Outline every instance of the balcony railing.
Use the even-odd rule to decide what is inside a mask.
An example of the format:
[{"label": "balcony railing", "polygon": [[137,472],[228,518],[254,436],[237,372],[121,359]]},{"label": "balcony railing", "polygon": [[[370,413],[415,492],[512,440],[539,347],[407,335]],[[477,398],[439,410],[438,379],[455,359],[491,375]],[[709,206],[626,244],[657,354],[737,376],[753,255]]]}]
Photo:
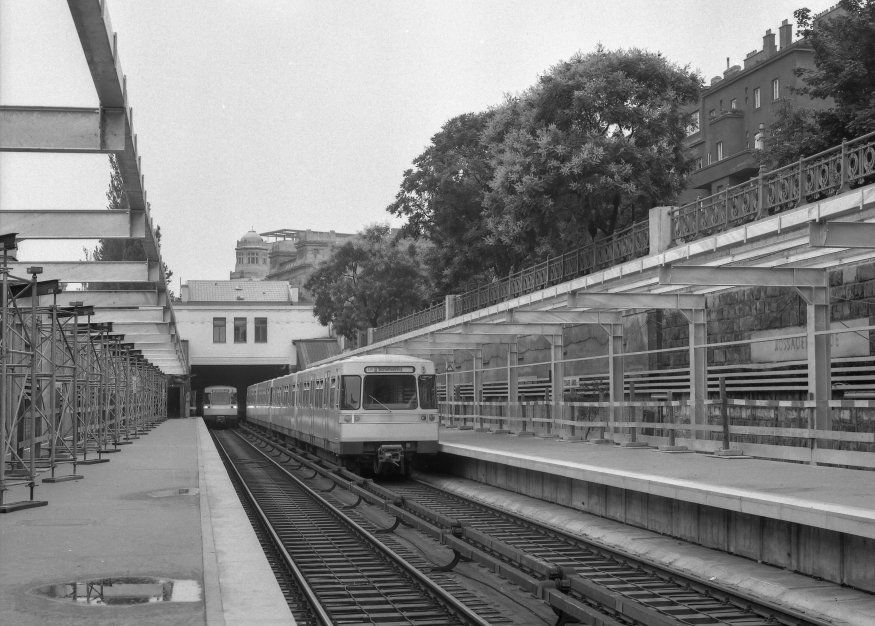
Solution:
[{"label": "balcony railing", "polygon": [[864,182],[875,173],[875,133],[870,133],[854,140],[770,172],[761,171],[757,178],[677,208],[671,212],[672,234],[675,242],[688,242],[811,202],[843,192]]}]

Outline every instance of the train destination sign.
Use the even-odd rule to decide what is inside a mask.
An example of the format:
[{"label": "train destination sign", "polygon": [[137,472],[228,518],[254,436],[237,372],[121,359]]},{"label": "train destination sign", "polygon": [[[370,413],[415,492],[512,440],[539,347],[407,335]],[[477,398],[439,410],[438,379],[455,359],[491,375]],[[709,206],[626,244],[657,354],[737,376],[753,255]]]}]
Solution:
[{"label": "train destination sign", "polygon": [[[788,337],[788,335],[805,334],[806,326],[794,326],[783,328],[752,332],[751,339],[756,342],[751,344],[751,362],[779,362],[807,359],[807,337]],[[844,332],[831,335],[831,357],[853,357],[869,355],[869,330],[855,332]],[[837,330],[848,328],[863,327],[869,325],[868,317],[831,323],[831,330]]]},{"label": "train destination sign", "polygon": [[416,369],[414,366],[368,366],[364,368],[366,373],[415,373]]}]

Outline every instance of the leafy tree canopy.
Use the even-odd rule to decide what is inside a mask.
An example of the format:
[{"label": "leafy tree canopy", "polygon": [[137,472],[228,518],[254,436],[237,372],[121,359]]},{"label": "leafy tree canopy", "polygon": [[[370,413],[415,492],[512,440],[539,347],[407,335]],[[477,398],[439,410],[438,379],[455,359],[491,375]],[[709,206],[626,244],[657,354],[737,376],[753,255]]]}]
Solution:
[{"label": "leafy tree canopy", "polygon": [[372,225],[363,230],[358,237],[333,248],[332,255],[316,269],[304,286],[315,298],[314,314],[324,326],[331,323],[338,334],[352,340],[356,337],[357,331],[379,326],[421,309],[428,301],[431,286],[422,267],[419,250],[414,244],[396,240],[387,225]]},{"label": "leafy tree canopy", "polygon": [[830,101],[832,106],[813,108],[793,104],[789,99],[783,99],[775,112],[776,120],[768,127],[761,161],[772,167],[780,167],[839,144],[844,140],[875,131],[875,0],[839,0],[838,9],[823,18],[815,19],[807,7],[795,11],[799,33],[814,49],[814,68],[796,68],[795,73],[802,79],[803,85],[792,90],[796,93],[810,96],[815,101]]},{"label": "leafy tree canopy", "polygon": [[400,191],[387,210],[394,215],[407,218],[400,236],[426,239],[435,245],[426,252],[428,264],[438,295],[450,294],[458,285],[484,271],[492,268],[505,275],[513,260],[503,243],[488,240],[489,234],[482,216],[484,196],[488,193],[493,171],[485,145],[480,140],[493,112],[463,114],[446,122],[440,131],[432,137],[430,146],[413,161],[414,168],[405,171]]},{"label": "leafy tree canopy", "polygon": [[701,77],[669,62],[660,55],[637,50],[608,51],[599,46],[592,54],[579,54],[549,70],[532,88],[486,112],[464,114],[448,121],[406,173],[398,195],[387,211],[407,219],[403,234],[427,239],[435,244],[428,261],[439,294],[449,293],[467,279],[506,276],[511,270],[580,245],[630,224],[653,206],[671,201],[684,188],[690,165],[682,147],[687,123],[684,107],[697,100]]},{"label": "leafy tree canopy", "polygon": [[697,100],[701,77],[666,60],[663,56],[636,49],[609,51],[599,46],[593,53],[577,55],[555,66],[527,91],[497,107],[484,134],[494,172],[486,202],[489,242],[502,242],[527,261],[557,254],[629,225],[653,206],[669,202],[684,189],[691,164],[684,152],[687,118],[683,107]]},{"label": "leafy tree canopy", "polygon": [[818,123],[824,133],[829,135],[832,144],[839,143],[843,137],[854,137],[875,131],[875,0],[840,0],[837,6],[841,10],[824,19],[813,19],[807,7],[795,11],[800,35],[809,41],[814,50],[814,68],[797,68],[797,75],[803,79],[806,85],[801,91],[819,99],[833,98],[835,105],[830,109],[817,113]]}]

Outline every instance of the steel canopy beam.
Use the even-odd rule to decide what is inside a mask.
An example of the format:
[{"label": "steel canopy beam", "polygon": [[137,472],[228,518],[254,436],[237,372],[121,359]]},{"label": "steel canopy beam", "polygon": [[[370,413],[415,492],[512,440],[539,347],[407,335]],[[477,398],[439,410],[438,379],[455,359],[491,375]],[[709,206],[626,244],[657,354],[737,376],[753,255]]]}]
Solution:
[{"label": "steel canopy beam", "polygon": [[141,238],[145,237],[145,228],[142,214],[133,218],[130,211],[107,210],[50,210],[0,211],[0,229],[7,232],[17,232],[22,239],[88,239]]},{"label": "steel canopy beam", "polygon": [[150,308],[118,309],[97,309],[91,319],[94,322],[112,322],[116,324],[123,323],[158,323],[169,322],[168,316],[164,309],[159,307],[152,307]]},{"label": "steel canopy beam", "polygon": [[809,246],[817,248],[821,247],[830,248],[875,248],[875,223],[855,222],[810,222],[809,227]]},{"label": "steel canopy beam", "polygon": [[567,304],[568,308],[599,309],[702,309],[706,307],[705,296],[700,294],[661,294],[639,293],[603,293],[573,292],[568,295]]},{"label": "steel canopy beam", "polygon": [[514,323],[465,323],[461,337],[468,333],[486,335],[541,335],[545,336],[556,335],[560,335],[564,332],[562,324]]},{"label": "steel canopy beam", "polygon": [[426,339],[416,339],[411,341],[419,341],[437,344],[441,346],[452,344],[462,344],[469,346],[473,344],[514,343],[517,341],[517,336],[513,334],[492,334],[460,333],[458,327],[435,333]]},{"label": "steel canopy beam", "polygon": [[619,312],[599,311],[526,311],[514,310],[508,314],[510,322],[522,324],[617,324],[622,323],[622,317]]},{"label": "steel canopy beam", "polygon": [[[442,352],[451,353],[455,350],[467,350],[478,349],[481,344],[474,342],[466,342],[462,341],[456,342],[435,344],[435,343],[424,341],[411,341],[389,347],[396,347],[401,350],[412,350],[421,352],[426,351],[437,353]],[[487,343],[498,343],[493,340]]]},{"label": "steel canopy beam", "polygon": [[57,280],[62,283],[113,282],[156,282],[160,280],[158,264],[153,262],[45,262],[33,261],[28,263],[9,263],[10,274],[20,277],[27,276],[27,268],[33,266],[39,266],[43,268],[42,278],[46,280]]},{"label": "steel canopy beam", "polygon": [[659,285],[728,286],[802,287],[827,287],[827,272],[823,269],[809,268],[724,266],[720,267],[702,266],[682,266],[664,266],[659,268]]},{"label": "steel canopy beam", "polygon": [[40,107],[23,107],[1,106],[0,111],[0,151],[66,153],[116,153],[125,150],[125,110],[107,109]]}]

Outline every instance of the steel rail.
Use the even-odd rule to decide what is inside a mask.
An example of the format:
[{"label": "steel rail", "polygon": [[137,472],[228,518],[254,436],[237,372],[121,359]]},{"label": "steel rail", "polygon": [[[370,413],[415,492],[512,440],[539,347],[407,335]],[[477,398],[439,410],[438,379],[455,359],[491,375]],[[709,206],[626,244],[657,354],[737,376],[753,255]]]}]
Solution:
[{"label": "steel rail", "polygon": [[489,622],[483,619],[453,596],[447,592],[383,543],[376,537],[329,502],[270,456],[242,436],[235,433],[235,435],[287,477],[304,493],[319,504],[339,521],[347,526],[401,569],[417,582],[424,592],[438,602],[446,610],[465,622],[474,626],[489,626]]},{"label": "steel rail", "polygon": [[[615,570],[624,562],[632,569],[641,570],[658,579],[646,583],[652,592],[660,584],[667,599],[677,595],[676,603],[717,621],[754,626],[759,623],[774,623],[775,615],[785,616],[781,621],[792,626],[827,626],[826,622],[784,606],[775,606],[758,599],[752,599],[724,586],[672,571],[655,562],[622,553],[614,548],[514,514],[419,481],[411,481],[435,495],[439,495],[455,504],[429,507],[402,492],[394,491],[338,468],[338,473],[354,480],[345,480],[301,455],[290,452],[281,444],[247,428],[249,433],[316,472],[342,486],[396,517],[396,525],[401,521],[431,535],[453,549],[456,556],[449,569],[461,558],[470,557],[475,553],[461,554],[466,542],[494,557],[479,557],[483,564],[491,567],[499,559],[519,569],[518,584],[534,589],[555,608],[560,609],[563,597],[555,590],[537,586],[537,581],[528,575],[533,573],[546,578],[563,563],[568,564],[568,554],[558,554],[554,548],[533,546],[520,547],[519,543],[493,539],[494,530],[509,522],[540,534],[542,542],[553,543],[558,539],[573,548],[590,552],[581,562],[592,563],[592,557],[605,558],[605,571]],[[629,601],[645,606],[632,595],[611,591],[609,581],[591,583],[585,576],[573,574],[556,585],[564,588],[564,592],[573,592],[604,607],[619,606],[625,608],[624,617],[641,620],[641,616]],[[490,533],[478,530],[456,510],[460,502],[481,516],[484,512],[499,519],[481,523],[489,528]],[[716,606],[712,591],[721,595],[725,606]],[[541,554],[533,557],[533,549],[552,552],[552,558]],[[661,624],[661,617],[650,610],[650,619]],[[640,577],[642,571],[629,571],[629,577]],[[684,605],[680,598],[684,593],[690,605]],[[440,526],[453,531],[450,537]],[[429,520],[425,524],[416,523],[421,519]],[[744,614],[730,615],[733,610]],[[637,592],[644,592],[646,588],[641,586]]]},{"label": "steel rail", "polygon": [[[829,626],[830,622],[823,621],[785,606],[774,606],[760,600],[747,597],[724,586],[672,571],[657,563],[621,552],[616,549],[570,533],[564,530],[522,517],[495,507],[414,479],[408,479],[413,483],[448,500],[464,504],[477,512],[488,513],[491,519],[481,518],[478,523],[493,529],[500,527],[501,523],[510,523],[542,535],[538,540],[548,544],[560,541],[567,546],[582,549],[613,563],[606,563],[606,572],[625,564],[631,569],[639,570],[631,574],[638,577],[643,573],[647,573],[690,594],[695,594],[704,600],[717,601],[712,592],[718,592],[724,600],[744,607],[745,617],[739,616],[736,623],[753,625],[752,617],[759,616],[764,624],[776,623],[775,620],[794,626]],[[585,577],[576,576],[571,579],[571,590],[596,599],[600,593]],[[537,547],[541,552],[537,557],[549,562],[571,558],[569,554],[551,558],[542,554],[548,550],[558,555],[561,550],[549,545]],[[715,616],[703,610],[708,607],[704,605],[695,610],[719,623],[734,623],[719,616],[720,608]],[[407,498],[416,497],[402,491],[398,494],[406,506]],[[462,519],[463,524],[471,524],[471,519]],[[635,600],[634,596],[626,596],[626,600]],[[515,542],[514,547],[519,549],[519,544]],[[427,505],[419,504],[424,509]]]},{"label": "steel rail", "polygon": [[244,491],[249,502],[258,516],[262,524],[270,536],[277,551],[281,556],[310,605],[315,616],[323,626],[333,626],[333,622],[322,606],[312,589],[288,552],[279,536],[236,466],[219,438],[213,435],[213,440],[223,458],[228,460],[227,465],[232,469],[240,487]]}]

